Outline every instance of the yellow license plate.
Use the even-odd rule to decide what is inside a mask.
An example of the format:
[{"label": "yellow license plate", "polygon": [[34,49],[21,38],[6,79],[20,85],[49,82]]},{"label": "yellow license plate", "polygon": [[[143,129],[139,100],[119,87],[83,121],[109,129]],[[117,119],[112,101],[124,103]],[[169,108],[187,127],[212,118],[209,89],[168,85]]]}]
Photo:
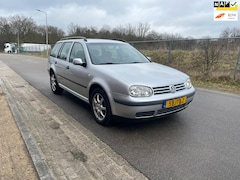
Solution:
[{"label": "yellow license plate", "polygon": [[170,100],[164,101],[163,106],[165,108],[169,108],[177,106],[184,104],[186,104],[187,100],[187,97],[185,96],[183,97]]}]

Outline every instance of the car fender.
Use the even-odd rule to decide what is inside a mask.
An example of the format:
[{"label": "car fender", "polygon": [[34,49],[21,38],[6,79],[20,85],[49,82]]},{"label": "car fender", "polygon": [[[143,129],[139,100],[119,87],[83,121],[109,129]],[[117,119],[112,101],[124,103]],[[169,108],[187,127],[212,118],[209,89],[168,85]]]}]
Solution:
[{"label": "car fender", "polygon": [[[117,92],[118,87],[121,87],[122,84],[123,83],[118,80],[113,78],[108,79],[110,78],[102,78],[96,77],[90,80],[92,81],[89,82],[88,91],[89,95],[88,93],[89,103],[90,101],[90,97],[92,89],[95,86],[97,86],[103,89],[107,95],[112,111],[113,115],[115,111],[115,107],[114,94],[119,93],[120,92]],[[126,93],[127,93],[127,88],[126,91],[125,89]],[[114,87],[116,88],[113,88]]]}]

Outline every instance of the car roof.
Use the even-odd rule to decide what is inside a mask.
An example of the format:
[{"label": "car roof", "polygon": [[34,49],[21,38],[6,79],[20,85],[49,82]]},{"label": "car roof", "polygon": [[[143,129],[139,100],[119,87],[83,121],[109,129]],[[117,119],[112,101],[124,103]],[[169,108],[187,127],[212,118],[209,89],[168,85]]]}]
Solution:
[{"label": "car roof", "polygon": [[57,42],[65,42],[72,41],[70,42],[75,41],[75,42],[79,41],[85,41],[85,43],[121,43],[125,42],[124,40],[116,39],[105,39],[91,38],[87,38],[80,36],[77,36],[73,37],[69,37],[63,38]]}]

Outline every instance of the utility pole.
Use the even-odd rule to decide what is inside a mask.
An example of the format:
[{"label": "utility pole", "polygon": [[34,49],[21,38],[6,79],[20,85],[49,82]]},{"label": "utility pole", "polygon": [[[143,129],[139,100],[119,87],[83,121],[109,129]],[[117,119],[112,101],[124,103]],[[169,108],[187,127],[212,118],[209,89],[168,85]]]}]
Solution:
[{"label": "utility pole", "polygon": [[47,16],[47,12],[45,11],[41,11],[43,10],[36,9],[36,10],[45,14],[46,18],[46,28],[45,26],[46,30],[46,43],[47,49],[46,47],[47,54],[47,58],[48,56],[48,29]]}]

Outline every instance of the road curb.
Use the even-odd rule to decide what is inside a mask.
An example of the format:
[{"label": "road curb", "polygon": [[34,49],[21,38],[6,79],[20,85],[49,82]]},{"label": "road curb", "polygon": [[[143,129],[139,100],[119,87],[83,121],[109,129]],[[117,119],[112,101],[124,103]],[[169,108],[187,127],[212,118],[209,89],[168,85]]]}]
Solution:
[{"label": "road curb", "polygon": [[30,155],[38,175],[41,180],[53,180],[55,179],[50,170],[47,164],[42,156],[36,143],[29,130],[25,124],[20,112],[19,111],[11,95],[8,91],[3,81],[0,78],[0,87],[1,85],[3,91],[7,96],[7,100],[15,121],[17,123],[18,127],[23,139],[26,146]]}]

